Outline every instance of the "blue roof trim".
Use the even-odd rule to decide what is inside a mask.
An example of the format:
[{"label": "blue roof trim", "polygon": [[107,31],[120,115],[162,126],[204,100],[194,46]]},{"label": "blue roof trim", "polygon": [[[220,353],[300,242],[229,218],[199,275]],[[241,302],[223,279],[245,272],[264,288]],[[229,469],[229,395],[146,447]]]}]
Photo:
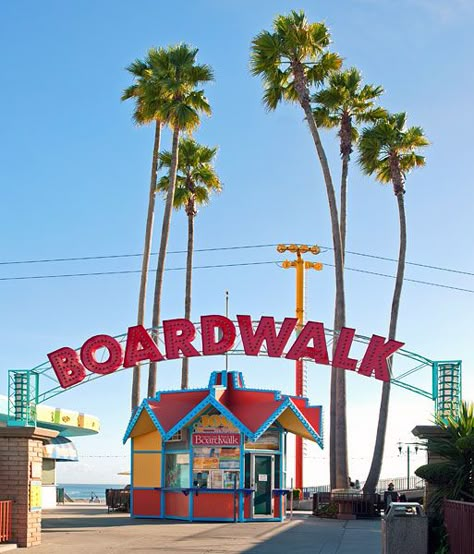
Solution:
[{"label": "blue roof trim", "polygon": [[278,408],[271,415],[257,430],[254,434],[256,439],[260,437],[270,426],[289,406],[289,398],[286,398]]},{"label": "blue roof trim", "polygon": [[243,433],[247,436],[254,438],[254,434],[235,416],[222,404],[215,398],[211,398],[211,402],[216,409],[230,421]]},{"label": "blue roof trim", "polygon": [[184,417],[167,432],[163,434],[163,440],[165,441],[169,439],[185,425],[196,417],[203,410],[211,403],[212,396],[210,394],[206,397],[198,404]]},{"label": "blue roof trim", "polygon": [[290,408],[304,426],[313,437],[318,445],[323,449],[323,442],[322,438],[313,428],[300,411],[294,403],[289,398],[290,404]]},{"label": "blue roof trim", "polygon": [[[182,393],[184,389],[169,389],[171,390],[167,390],[157,391],[155,397],[151,397],[147,399],[149,400],[160,401],[162,395],[171,394]],[[206,386],[205,388],[201,388],[185,389],[185,392],[202,392],[210,390]]]},{"label": "blue roof trim", "polygon": [[140,405],[132,416],[130,420],[123,438],[123,444],[125,444],[129,437],[136,423],[147,403],[147,399],[144,399]]},{"label": "blue roof trim", "polygon": [[210,376],[210,378],[208,388],[210,388],[216,385],[217,377],[218,372],[214,371],[213,371]]},{"label": "blue roof trim", "polygon": [[145,406],[145,409],[150,417],[155,426],[162,436],[166,433],[165,432],[161,424],[152,410],[148,402]]}]

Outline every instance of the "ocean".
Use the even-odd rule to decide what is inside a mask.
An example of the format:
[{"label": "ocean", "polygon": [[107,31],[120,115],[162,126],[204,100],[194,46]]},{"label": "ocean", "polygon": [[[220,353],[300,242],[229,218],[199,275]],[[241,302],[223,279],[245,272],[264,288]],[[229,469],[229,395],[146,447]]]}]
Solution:
[{"label": "ocean", "polygon": [[120,489],[125,487],[127,483],[121,484],[72,484],[58,483],[57,487],[65,489],[65,493],[73,500],[83,499],[87,501],[91,498],[92,495],[97,496],[101,502],[105,502],[105,490],[111,488]]}]

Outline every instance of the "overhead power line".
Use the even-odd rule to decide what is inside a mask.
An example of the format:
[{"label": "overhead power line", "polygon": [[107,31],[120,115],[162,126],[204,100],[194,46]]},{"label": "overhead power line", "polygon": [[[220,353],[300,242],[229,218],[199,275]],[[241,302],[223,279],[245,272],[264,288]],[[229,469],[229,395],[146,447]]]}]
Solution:
[{"label": "overhead power line", "polygon": [[[58,262],[83,261],[117,259],[141,257],[144,254],[118,254],[116,255],[86,256],[80,257],[73,257],[53,258],[29,260],[24,260],[0,261],[0,265],[13,265],[28,264],[45,263]],[[263,244],[261,245],[247,245],[224,247],[216,247],[210,248],[194,249],[194,252],[207,252],[233,250],[274,247],[278,244]],[[174,251],[168,251],[167,254],[184,254],[188,252],[185,250],[178,250]],[[154,256],[158,255],[158,252],[154,252],[149,255]]]},{"label": "overhead power line", "polygon": [[[82,261],[105,260],[116,259],[135,258],[143,256],[141,254],[124,254],[74,257],[65,257],[23,260],[14,260],[0,261],[0,266],[11,265],[23,265],[43,263],[56,263]],[[225,247],[218,247],[195,249],[194,252],[214,252],[255,249],[276,247],[278,243],[271,244],[237,245]],[[474,276],[474,272],[414,262],[407,261],[406,264],[422,268],[464,275],[470,276]],[[398,259],[348,250],[346,254],[384,261],[397,263]],[[185,254],[187,250],[176,250],[174,251],[169,251],[168,254]],[[320,246],[324,250],[334,250],[329,246]],[[155,256],[159,253],[155,252],[150,255]]]},{"label": "overhead power line", "polygon": [[[1,277],[0,281],[8,281],[33,280],[95,276],[113,275],[136,274],[141,273],[141,270],[118,270],[116,271],[90,272],[77,273],[25,276]],[[193,269],[207,269],[250,266],[276,264],[280,264],[281,260],[272,260],[268,261],[261,261],[226,264],[215,264],[198,266],[194,266]],[[474,293],[474,290],[465,288],[427,281],[405,278],[404,281],[419,284],[470,293]],[[394,275],[345,266],[345,270],[371,275],[387,278],[394,279]],[[182,271],[186,269],[185,267],[176,267],[172,268],[166,268],[165,271]],[[326,262],[323,263],[327,266],[334,267],[334,265]],[[157,270],[150,270],[151,273]]]}]

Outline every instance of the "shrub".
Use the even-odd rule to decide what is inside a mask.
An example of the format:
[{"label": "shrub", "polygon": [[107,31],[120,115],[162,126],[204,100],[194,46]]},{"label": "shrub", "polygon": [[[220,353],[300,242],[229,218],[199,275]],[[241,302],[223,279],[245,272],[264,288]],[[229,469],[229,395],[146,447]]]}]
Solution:
[{"label": "shrub", "polygon": [[338,504],[334,502],[332,502],[328,504],[320,507],[314,514],[316,517],[336,519],[337,518],[338,510]]}]

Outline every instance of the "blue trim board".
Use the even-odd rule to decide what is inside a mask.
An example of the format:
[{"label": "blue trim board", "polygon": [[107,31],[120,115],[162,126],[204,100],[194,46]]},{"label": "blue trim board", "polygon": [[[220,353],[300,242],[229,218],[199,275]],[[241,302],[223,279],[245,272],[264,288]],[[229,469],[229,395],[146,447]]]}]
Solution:
[{"label": "blue trim board", "polygon": [[133,450],[132,452],[135,454],[159,454],[163,452],[162,450]]},{"label": "blue trim board", "polygon": [[134,480],[134,471],[133,450],[133,438],[130,444],[130,474],[131,472],[130,479],[130,513],[132,516],[134,512],[133,499],[133,495],[134,497],[133,491],[135,490],[133,482]]},{"label": "blue trim board", "polygon": [[123,443],[125,443],[128,439],[132,430],[136,423],[147,402],[147,399],[144,399],[130,420],[123,438]]},{"label": "blue trim board", "polygon": [[162,436],[162,438],[165,434],[165,433],[164,429],[152,410],[150,406],[147,401],[147,403],[145,406],[145,408],[155,426]]},{"label": "blue trim board", "polygon": [[[216,518],[218,517],[212,518],[197,517],[192,520],[193,521],[198,521],[217,522],[234,522],[234,519],[232,518]],[[239,520],[236,521],[240,522]]]}]

